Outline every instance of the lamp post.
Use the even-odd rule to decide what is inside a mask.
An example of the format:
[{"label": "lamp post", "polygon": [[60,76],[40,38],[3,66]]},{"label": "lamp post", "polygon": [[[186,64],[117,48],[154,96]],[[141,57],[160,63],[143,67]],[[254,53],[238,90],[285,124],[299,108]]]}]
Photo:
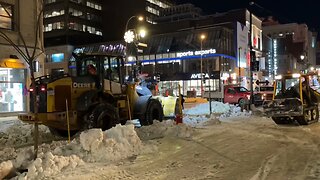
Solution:
[{"label": "lamp post", "polygon": [[[126,35],[130,34],[128,31],[128,26],[131,20],[135,18],[136,18],[140,21],[143,21],[143,17],[141,16],[131,16],[127,21],[125,27],[125,33],[124,31],[125,37],[124,36],[125,40],[125,49],[126,47],[125,52],[125,59],[127,64],[128,62],[128,56],[129,58],[128,53],[128,41],[126,39]],[[125,70],[126,68],[126,77],[128,74],[128,69],[126,66]]]},{"label": "lamp post", "polygon": [[200,71],[201,77],[201,96],[203,99],[203,64],[202,55],[203,55],[202,51],[202,47],[203,41],[206,37],[203,33],[200,37],[200,46],[201,50],[200,57],[200,69],[201,73]]}]

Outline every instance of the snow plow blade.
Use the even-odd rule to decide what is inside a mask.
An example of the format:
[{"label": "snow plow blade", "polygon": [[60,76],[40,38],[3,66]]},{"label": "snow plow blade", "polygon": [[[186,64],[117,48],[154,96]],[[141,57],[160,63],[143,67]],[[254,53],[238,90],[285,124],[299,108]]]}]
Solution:
[{"label": "snow plow blade", "polygon": [[273,100],[267,104],[264,105],[264,112],[267,117],[290,117],[288,118],[294,117],[303,116],[303,112],[302,103],[298,98],[288,98],[284,99],[277,99]]}]

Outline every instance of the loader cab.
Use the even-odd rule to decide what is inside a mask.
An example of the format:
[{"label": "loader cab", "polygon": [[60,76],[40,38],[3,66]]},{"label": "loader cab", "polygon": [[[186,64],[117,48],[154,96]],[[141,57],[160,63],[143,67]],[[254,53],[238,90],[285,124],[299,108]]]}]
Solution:
[{"label": "loader cab", "polygon": [[305,98],[306,100],[307,95],[310,90],[309,77],[305,75],[297,74],[288,74],[290,75],[278,76],[276,79],[274,91],[274,99],[293,98],[297,98],[303,101]]},{"label": "loader cab", "polygon": [[73,58],[70,62],[71,65],[68,67],[71,67],[69,72],[71,72],[71,76],[80,78],[83,77],[90,77],[94,79],[97,88],[103,88],[105,83],[106,83],[110,84],[107,86],[111,86],[110,82],[111,83],[123,84],[123,76],[121,70],[122,70],[121,65],[123,65],[123,61],[122,57],[117,56],[101,55],[79,55],[73,54]]}]

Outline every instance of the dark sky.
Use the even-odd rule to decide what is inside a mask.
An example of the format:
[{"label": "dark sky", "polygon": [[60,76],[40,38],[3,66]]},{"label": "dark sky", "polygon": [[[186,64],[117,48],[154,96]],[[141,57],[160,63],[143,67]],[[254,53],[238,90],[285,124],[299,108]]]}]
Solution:
[{"label": "dark sky", "polygon": [[[263,16],[269,15],[271,14],[277,18],[281,22],[287,22],[306,23],[310,29],[316,31],[320,31],[320,8],[316,5],[317,1],[313,0],[305,0],[301,1],[297,0],[253,0],[257,4],[251,7],[253,12],[259,13]],[[175,0],[175,2],[179,4],[184,3],[190,3],[196,6],[201,8],[205,14],[213,14],[217,12],[224,12],[233,9],[244,8],[249,7],[250,0]]]}]

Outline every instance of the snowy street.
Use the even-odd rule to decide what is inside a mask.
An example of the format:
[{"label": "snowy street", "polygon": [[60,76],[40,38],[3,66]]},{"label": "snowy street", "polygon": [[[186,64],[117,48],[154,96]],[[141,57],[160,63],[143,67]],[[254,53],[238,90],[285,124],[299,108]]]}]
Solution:
[{"label": "snowy street", "polygon": [[254,115],[250,112],[240,112],[239,108],[231,105],[214,102],[212,106],[214,112],[211,118],[208,114],[208,104],[200,104],[184,111],[184,123],[177,125],[171,120],[161,122],[155,121],[153,125],[136,128],[131,124],[123,126],[119,125],[104,132],[99,129],[92,129],[84,132],[70,142],[59,140],[52,136],[46,127],[40,125],[40,135],[42,142],[46,142],[39,147],[38,159],[32,161],[32,125],[17,123],[0,132],[0,178],[13,179],[130,179],[159,179],[168,180],[185,179],[190,180],[199,179],[246,179],[250,180],[279,179],[320,179],[320,123],[315,123],[307,126],[289,125],[276,125],[271,119]]}]

